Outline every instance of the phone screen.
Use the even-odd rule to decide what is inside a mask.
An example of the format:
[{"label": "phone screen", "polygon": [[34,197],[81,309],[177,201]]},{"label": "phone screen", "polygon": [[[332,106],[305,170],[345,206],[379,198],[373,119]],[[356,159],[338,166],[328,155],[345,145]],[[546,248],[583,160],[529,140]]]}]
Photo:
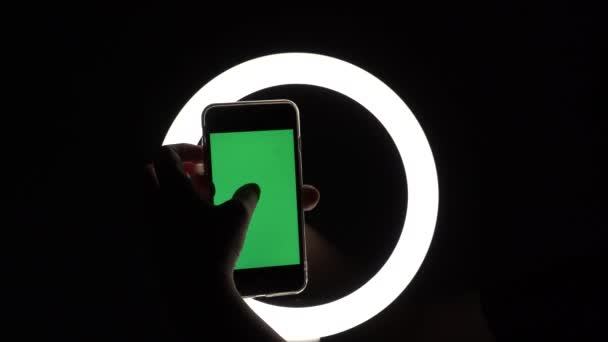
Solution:
[{"label": "phone screen", "polygon": [[296,165],[293,129],[280,129],[276,130],[209,133],[212,175],[215,191],[214,203],[218,204],[230,199],[238,188],[247,183],[257,183],[261,190],[261,196],[250,222],[244,245],[236,265],[235,269],[246,269],[279,266],[296,265],[300,262],[297,192]]}]

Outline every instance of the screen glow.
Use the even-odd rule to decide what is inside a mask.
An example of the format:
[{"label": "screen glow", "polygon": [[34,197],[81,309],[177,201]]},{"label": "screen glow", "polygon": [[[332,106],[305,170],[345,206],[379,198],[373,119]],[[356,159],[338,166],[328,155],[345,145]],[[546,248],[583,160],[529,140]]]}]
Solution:
[{"label": "screen glow", "polygon": [[220,204],[230,199],[235,191],[244,184],[257,183],[261,190],[261,195],[248,228],[244,246],[234,269],[246,269],[277,266],[295,265],[300,263],[297,202],[294,134],[292,129],[278,130],[210,133],[210,146],[212,171],[212,180],[216,190],[214,198],[215,204]]}]

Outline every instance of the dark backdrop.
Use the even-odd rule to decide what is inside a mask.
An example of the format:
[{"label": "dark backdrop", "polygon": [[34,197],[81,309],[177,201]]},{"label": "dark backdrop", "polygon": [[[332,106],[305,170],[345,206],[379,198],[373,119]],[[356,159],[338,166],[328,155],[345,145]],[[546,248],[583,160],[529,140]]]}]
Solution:
[{"label": "dark backdrop", "polygon": [[[8,212],[14,227],[4,239],[8,270],[15,272],[6,293],[26,294],[11,296],[18,317],[33,317],[28,325],[47,324],[53,305],[63,305],[49,288],[62,285],[62,272],[53,268],[53,255],[61,254],[74,263],[66,268],[111,271],[112,263],[119,263],[120,233],[130,225],[141,164],[150,159],[180,108],[202,85],[227,68],[252,58],[279,52],[314,52],[344,59],[376,75],[400,95],[415,114],[428,137],[439,171],[440,205],[435,237],[423,266],[405,292],[381,314],[349,331],[326,338],[330,341],[408,340],[413,341],[509,341],[543,335],[562,339],[601,338],[605,283],[602,279],[606,182],[604,176],[606,116],[599,92],[604,30],[595,11],[559,3],[540,9],[523,9],[512,6],[418,8],[413,6],[364,15],[305,10],[265,12],[215,10],[201,11],[127,10],[123,16],[102,8],[73,15],[60,10],[24,21],[13,34],[16,78],[14,86],[24,96],[9,116],[4,135],[10,138],[6,155],[11,199]],[[381,267],[393,248],[405,215],[406,179],[399,155],[382,125],[355,102],[329,90],[307,86],[283,86],[257,92],[247,98],[290,98],[299,105],[302,117],[304,180],[322,190],[320,206],[307,216],[311,270],[309,289],[300,296],[272,300],[284,305],[297,306],[324,303],[357,289]],[[25,257],[48,254],[47,263],[37,261],[32,271]],[[101,244],[93,253],[84,240]]]}]

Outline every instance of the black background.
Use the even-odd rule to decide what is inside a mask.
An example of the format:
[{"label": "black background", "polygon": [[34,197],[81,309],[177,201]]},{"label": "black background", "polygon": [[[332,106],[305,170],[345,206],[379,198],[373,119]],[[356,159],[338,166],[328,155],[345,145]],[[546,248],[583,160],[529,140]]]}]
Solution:
[{"label": "black background", "polygon": [[[112,251],[120,244],[120,230],[128,227],[141,165],[150,159],[181,106],[205,83],[225,69],[252,58],[279,52],[313,52],[344,59],[369,71],[395,90],[414,112],[428,138],[437,163],[440,191],[440,207],[434,239],[424,264],[406,291],[377,317],[327,341],[442,341],[446,340],[505,341],[538,338],[605,340],[604,243],[606,237],[604,217],[606,183],[604,175],[606,111],[600,100],[600,66],[604,58],[605,32],[598,10],[556,2],[545,8],[521,8],[507,4],[482,7],[461,6],[421,8],[416,6],[361,15],[308,9],[270,12],[245,9],[125,10],[94,9],[71,14],[61,9],[25,19],[8,31],[14,45],[7,49],[16,78],[9,86],[18,93],[16,106],[5,114],[4,136],[8,139],[4,168],[8,172],[9,216],[4,259],[13,275],[5,293],[26,288],[25,295],[12,295],[18,317],[33,317],[30,324],[48,324],[42,304],[62,305],[50,290],[63,279],[52,263],[54,253],[73,256],[73,267],[110,267],[115,262]],[[299,105],[302,115],[304,182],[316,185],[323,195],[318,209],[308,215],[311,272],[310,289],[300,296],[273,300],[291,306],[317,304],[338,298],[360,286],[379,269],[390,253],[404,217],[407,181],[393,143],[377,120],[353,101],[329,90],[306,86],[283,86],[254,93],[249,98],[290,98]],[[33,272],[22,259],[37,254],[49,255],[48,263],[35,263]],[[92,254],[82,240],[92,238],[105,247]],[[95,263],[79,256],[95,254]]]}]

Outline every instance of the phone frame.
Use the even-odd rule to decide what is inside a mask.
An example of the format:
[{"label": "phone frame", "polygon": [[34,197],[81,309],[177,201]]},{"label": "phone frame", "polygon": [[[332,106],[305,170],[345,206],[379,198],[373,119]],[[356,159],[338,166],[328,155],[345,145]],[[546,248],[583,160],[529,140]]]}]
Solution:
[{"label": "phone frame", "polygon": [[[298,106],[290,100],[280,99],[279,100],[245,101],[226,103],[217,103],[207,106],[202,113],[203,143],[207,148],[205,158],[206,171],[213,182],[213,166],[211,162],[211,150],[209,134],[214,133],[282,129],[293,129],[296,179],[296,196],[298,219],[300,261],[298,265],[279,266],[247,269],[234,270],[234,279],[237,289],[243,297],[268,297],[297,294],[303,291],[307,287],[308,277],[305,237],[305,223],[301,200],[303,183],[302,178],[301,147],[300,121]],[[294,115],[284,115],[283,112],[290,112]]]}]

